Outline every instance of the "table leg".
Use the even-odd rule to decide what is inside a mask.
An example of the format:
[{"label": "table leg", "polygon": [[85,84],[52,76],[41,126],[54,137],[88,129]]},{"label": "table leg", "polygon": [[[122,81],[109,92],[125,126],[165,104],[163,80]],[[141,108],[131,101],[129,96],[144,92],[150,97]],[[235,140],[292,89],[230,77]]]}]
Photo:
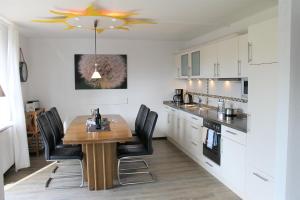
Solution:
[{"label": "table leg", "polygon": [[83,170],[85,183],[86,182],[88,181],[87,174],[87,164],[86,153],[87,149],[86,151],[87,145],[86,144],[82,144],[83,159],[83,167],[84,169]]},{"label": "table leg", "polygon": [[89,190],[93,190],[95,189],[94,174],[94,167],[93,150],[93,144],[87,144],[86,147],[86,153],[87,169],[87,176],[88,186]]},{"label": "table leg", "polygon": [[113,180],[116,175],[116,144],[114,143],[108,143],[106,144],[87,144],[86,152],[87,170],[88,185],[90,190],[98,190],[112,188],[113,186]]}]

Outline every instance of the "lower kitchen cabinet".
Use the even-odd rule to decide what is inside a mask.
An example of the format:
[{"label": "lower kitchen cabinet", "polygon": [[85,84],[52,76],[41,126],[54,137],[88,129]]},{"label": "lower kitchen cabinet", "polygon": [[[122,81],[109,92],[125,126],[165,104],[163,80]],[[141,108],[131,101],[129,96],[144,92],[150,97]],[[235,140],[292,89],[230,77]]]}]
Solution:
[{"label": "lower kitchen cabinet", "polygon": [[221,179],[222,171],[221,172],[221,167],[214,162],[212,161],[208,158],[204,156],[202,157],[203,161],[202,166],[210,173],[216,177],[216,178]]},{"label": "lower kitchen cabinet", "polygon": [[267,175],[253,167],[248,167],[246,177],[246,186],[247,190],[246,195],[246,200],[271,200],[275,199],[274,196],[274,182],[273,178]]},{"label": "lower kitchen cabinet", "polygon": [[168,109],[166,109],[167,115],[167,137],[172,139],[175,140],[176,135],[175,131],[176,133],[177,123],[177,116],[176,109],[170,108]]},{"label": "lower kitchen cabinet", "polygon": [[[190,116],[186,116],[188,117],[186,121],[186,127],[185,131],[186,133],[186,137],[185,142],[186,140],[186,146],[185,148],[195,161],[196,160],[199,164],[199,160],[201,163],[203,155],[202,152],[202,131],[203,119],[201,118],[195,118],[195,116],[193,121],[189,121],[188,119],[190,119]],[[196,121],[197,123],[194,122]]]},{"label": "lower kitchen cabinet", "polygon": [[245,163],[246,153],[245,146],[238,143],[232,140],[227,138],[222,135],[221,142],[221,170],[223,179],[226,185],[233,191],[241,197],[243,198],[245,193],[245,171],[246,173]]},{"label": "lower kitchen cabinet", "polygon": [[[254,190],[257,185],[255,181],[259,182],[264,179],[257,178],[254,174],[259,174],[258,177],[266,177],[266,176],[252,170],[253,172],[246,173],[246,142],[247,134],[239,131],[222,125],[221,138],[221,165],[219,165],[203,155],[202,132],[204,131],[203,124],[203,118],[172,108],[169,109],[166,108],[168,125],[168,133],[167,135],[169,140],[185,153],[222,182],[240,197],[247,200],[256,200],[255,196],[250,196],[246,199],[246,181],[249,183],[248,187],[254,187],[248,189],[248,192]],[[250,179],[251,180],[246,179],[246,174]],[[268,176],[266,179],[271,180]],[[265,188],[270,187],[266,185]]]}]

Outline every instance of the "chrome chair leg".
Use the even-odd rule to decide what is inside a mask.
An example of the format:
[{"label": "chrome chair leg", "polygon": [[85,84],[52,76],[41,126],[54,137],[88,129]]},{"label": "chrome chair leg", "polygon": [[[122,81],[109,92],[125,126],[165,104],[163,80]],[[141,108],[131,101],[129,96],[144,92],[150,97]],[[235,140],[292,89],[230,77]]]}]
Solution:
[{"label": "chrome chair leg", "polygon": [[[53,177],[49,177],[47,181],[46,182],[45,187],[46,189],[49,188],[50,184],[53,179],[57,179],[70,178],[78,176],[81,176],[81,183],[79,187],[81,188],[84,187],[84,179],[83,166],[83,162],[84,161],[80,160],[79,159],[81,172],[80,174],[76,174],[68,173],[67,174]],[[64,189],[79,188],[75,186],[67,186],[65,187],[54,187],[50,189]],[[56,167],[52,172],[54,171],[54,173],[51,174],[55,174],[55,172],[56,172],[58,167],[56,165]]]},{"label": "chrome chair leg", "polygon": [[83,169],[84,171],[83,166],[83,162],[84,161],[80,160],[81,174],[81,185],[80,186],[81,188],[84,187],[84,174]]},{"label": "chrome chair leg", "polygon": [[[121,162],[124,162],[121,157],[119,160],[118,158],[117,173],[119,184],[123,186],[128,185],[142,184],[147,183],[151,183],[155,181],[153,176],[151,172],[146,171],[128,172],[130,170],[142,169],[149,168],[149,167],[146,161],[144,160],[139,160],[139,162],[144,161],[146,167],[142,168],[134,168],[122,169],[120,168]],[[137,175],[139,174],[148,174],[150,176],[150,180],[146,181],[140,181],[126,182],[122,182],[121,177],[119,176],[124,175]],[[122,172],[125,171],[127,172]],[[126,157],[125,159],[127,159]]]},{"label": "chrome chair leg", "polygon": [[144,169],[148,169],[149,167],[148,163],[143,159],[139,160],[126,160],[120,159],[120,162],[123,163],[137,163],[141,162],[143,163],[143,167],[127,168],[120,168],[121,171],[134,170]]}]

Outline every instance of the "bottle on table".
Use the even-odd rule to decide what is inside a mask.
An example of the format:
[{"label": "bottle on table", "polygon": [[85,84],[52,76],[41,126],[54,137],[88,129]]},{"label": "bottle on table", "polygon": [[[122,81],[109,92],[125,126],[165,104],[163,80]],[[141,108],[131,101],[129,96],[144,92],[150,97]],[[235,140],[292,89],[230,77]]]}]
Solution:
[{"label": "bottle on table", "polygon": [[99,108],[97,108],[96,111],[95,119],[96,129],[101,129],[101,115],[99,111]]}]

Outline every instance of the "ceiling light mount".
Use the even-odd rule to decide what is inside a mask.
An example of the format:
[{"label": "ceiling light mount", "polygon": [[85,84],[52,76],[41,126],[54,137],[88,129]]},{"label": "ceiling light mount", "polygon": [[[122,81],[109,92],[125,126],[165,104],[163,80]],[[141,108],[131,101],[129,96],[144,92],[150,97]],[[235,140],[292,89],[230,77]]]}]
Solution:
[{"label": "ceiling light mount", "polygon": [[65,10],[50,10],[50,13],[57,15],[53,17],[41,19],[33,20],[33,22],[50,23],[58,23],[67,25],[66,30],[70,30],[78,28],[90,30],[94,30],[93,22],[100,20],[101,22],[101,26],[97,26],[96,31],[98,34],[106,30],[112,29],[117,30],[129,30],[129,27],[133,25],[144,24],[156,24],[153,20],[149,19],[139,18],[132,18],[138,14],[133,11],[118,12],[95,7],[94,5],[89,5],[86,9],[73,11],[75,9]]}]

